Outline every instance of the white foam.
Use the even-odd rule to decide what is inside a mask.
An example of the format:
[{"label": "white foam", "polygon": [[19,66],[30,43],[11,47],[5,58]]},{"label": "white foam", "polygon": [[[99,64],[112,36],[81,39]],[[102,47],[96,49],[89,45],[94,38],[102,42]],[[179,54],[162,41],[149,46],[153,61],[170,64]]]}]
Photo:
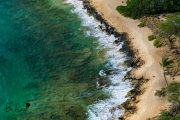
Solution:
[{"label": "white foam", "polygon": [[[108,50],[105,57],[107,58],[108,62],[106,65],[109,69],[110,66],[113,69],[117,70],[118,74],[109,75],[108,77],[111,81],[112,84],[108,87],[103,87],[103,90],[111,95],[112,96],[108,99],[104,100],[100,100],[93,104],[89,106],[88,107],[88,112],[87,112],[89,120],[114,120],[118,119],[119,116],[123,114],[124,111],[118,108],[118,106],[126,100],[125,96],[130,89],[131,89],[130,86],[129,82],[122,82],[122,80],[123,76],[128,72],[124,70],[124,68],[120,65],[125,59],[125,55],[119,52],[119,49],[123,46],[121,45],[118,46],[113,44],[113,42],[115,39],[114,35],[108,36],[103,33],[97,28],[100,23],[96,22],[93,17],[91,17],[86,14],[86,10],[81,9],[83,8],[82,1],[76,0],[67,0],[66,2],[75,5],[75,9],[71,11],[73,12],[79,15],[79,16],[82,20],[82,26],[87,26],[92,29],[86,32],[87,35],[91,35],[97,37],[98,39],[99,47],[96,49],[108,49]],[[102,76],[106,75],[104,71],[102,70],[98,73]],[[97,88],[99,86],[98,82],[97,84]],[[129,71],[132,68],[128,68]]]}]

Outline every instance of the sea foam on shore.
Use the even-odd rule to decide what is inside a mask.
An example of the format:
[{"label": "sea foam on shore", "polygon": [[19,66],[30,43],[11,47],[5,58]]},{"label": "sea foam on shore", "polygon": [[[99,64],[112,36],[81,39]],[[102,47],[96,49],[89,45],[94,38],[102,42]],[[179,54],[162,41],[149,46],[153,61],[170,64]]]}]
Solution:
[{"label": "sea foam on shore", "polygon": [[[76,0],[68,0],[65,2],[72,4],[75,8],[75,9],[71,11],[75,13],[82,19],[82,26],[91,28],[89,29],[91,30],[86,30],[85,33],[89,36],[94,36],[98,38],[98,42],[99,46],[97,49],[104,50],[106,50],[105,58],[107,59],[107,64],[104,66],[106,67],[114,71],[115,71],[115,73],[107,76],[103,69],[99,73],[100,76],[104,76],[108,77],[111,81],[111,85],[107,87],[108,86],[101,86],[101,87],[105,93],[110,94],[110,98],[105,100],[99,100],[97,101],[93,104],[89,106],[87,111],[88,117],[89,120],[107,120],[111,119],[116,120],[119,116],[123,114],[124,111],[120,109],[119,105],[125,101],[126,100],[125,96],[130,89],[131,89],[130,85],[128,81],[122,82],[123,75],[124,76],[127,72],[127,71],[131,70],[131,68],[125,69],[121,64],[126,58],[125,59],[125,54],[119,52],[119,50],[122,46],[123,42],[118,46],[112,43],[115,39],[114,35],[109,36],[103,33],[98,29],[98,25],[100,25],[100,23],[96,22],[93,17],[86,14],[86,10],[83,10],[83,8],[82,1]],[[97,88],[99,88],[100,87],[97,78]]]}]

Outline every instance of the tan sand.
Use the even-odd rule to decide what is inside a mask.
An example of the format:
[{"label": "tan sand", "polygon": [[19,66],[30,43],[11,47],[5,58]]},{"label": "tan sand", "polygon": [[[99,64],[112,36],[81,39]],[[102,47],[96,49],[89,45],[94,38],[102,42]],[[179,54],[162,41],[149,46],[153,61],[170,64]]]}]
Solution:
[{"label": "tan sand", "polygon": [[[155,48],[152,43],[147,40],[148,35],[152,34],[151,30],[146,27],[140,28],[136,26],[141,22],[139,20],[135,20],[128,18],[124,17],[121,15],[115,10],[118,5],[125,5],[126,1],[124,0],[89,0],[91,1],[91,5],[95,7],[99,13],[101,13],[104,19],[105,19],[109,22],[108,23],[115,27],[118,31],[119,32],[127,32],[132,41],[132,43],[133,47],[139,50],[139,55],[145,62],[145,63],[142,67],[137,70],[134,71],[135,76],[138,77],[144,76],[145,78],[149,78],[150,80],[148,83],[144,84],[143,88],[146,88],[145,92],[140,96],[137,99],[141,100],[136,104],[138,109],[136,113],[131,115],[126,118],[126,120],[146,120],[147,118],[151,118],[157,116],[161,111],[162,110],[167,109],[171,105],[167,102],[167,98],[161,98],[154,96],[155,91],[162,88],[166,86],[163,75],[163,71],[159,64],[161,60],[162,55],[166,48]],[[124,3],[121,2],[123,1]]]}]

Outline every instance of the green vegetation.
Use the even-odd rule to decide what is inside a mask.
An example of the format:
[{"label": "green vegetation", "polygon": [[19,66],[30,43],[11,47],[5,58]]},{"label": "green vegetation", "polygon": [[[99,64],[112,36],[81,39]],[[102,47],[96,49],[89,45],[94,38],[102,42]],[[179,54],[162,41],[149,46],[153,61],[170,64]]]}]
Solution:
[{"label": "green vegetation", "polygon": [[168,67],[172,62],[171,60],[168,60],[168,58],[162,58],[162,62],[161,60],[160,64],[163,69],[165,81],[168,87],[168,83],[166,78],[165,71],[164,69]]},{"label": "green vegetation", "polygon": [[173,115],[167,112],[162,113],[159,117],[158,120],[180,120],[180,114],[179,114],[174,117],[173,116]]},{"label": "green vegetation", "polygon": [[140,22],[142,23],[138,24],[138,28],[139,26],[140,28],[145,26],[145,22]]},{"label": "green vegetation", "polygon": [[158,120],[174,120],[171,114],[167,112],[165,112],[160,115],[162,116],[159,116]]},{"label": "green vegetation", "polygon": [[153,44],[156,48],[161,47],[160,41],[157,39],[153,42]]},{"label": "green vegetation", "polygon": [[160,90],[156,90],[155,95],[156,96],[162,97],[166,96],[166,90],[167,89],[163,88]]},{"label": "green vegetation", "polygon": [[126,6],[118,6],[116,9],[116,10],[124,15],[124,16],[133,18],[134,19],[142,17],[142,16],[151,15],[163,13],[168,13],[180,11],[180,1],[178,0],[128,0]]},{"label": "green vegetation", "polygon": [[[167,15],[166,20],[160,24],[160,20],[154,21],[148,23],[149,18],[142,18],[143,21],[145,21],[145,22],[141,22],[138,26],[139,27],[144,27],[146,22],[146,24],[146,25],[151,27],[150,28],[155,31],[153,33],[156,35],[152,35],[148,36],[148,40],[150,41],[154,40],[153,45],[157,48],[168,44],[172,50],[172,48],[176,49],[176,52],[173,51],[174,54],[169,53],[170,54],[163,54],[167,56],[172,55],[171,57],[172,61],[167,58],[162,58],[160,64],[163,70],[164,79],[167,86],[167,88],[163,88],[160,90],[156,90],[155,95],[158,96],[162,97],[168,95],[168,101],[172,103],[173,105],[172,109],[170,111],[162,113],[156,120],[180,120],[180,83],[176,82],[172,82],[168,84],[166,77],[166,69],[167,71],[170,76],[177,75],[176,73],[178,73],[178,68],[172,68],[177,66],[175,64],[179,54],[178,49],[179,45],[177,43],[180,36],[180,0],[128,0],[126,6],[118,6],[116,9],[117,11],[126,17],[130,17],[134,19],[137,19],[142,17],[145,16],[153,15],[157,16],[158,14],[165,13],[172,13],[176,12],[175,14]],[[154,26],[158,26],[158,29],[154,27]],[[153,22],[155,23],[157,24],[153,24]],[[173,62],[172,60],[174,60],[174,64]],[[178,62],[177,65],[179,65]],[[150,120],[150,118],[147,119]],[[171,68],[169,69],[166,68]],[[176,72],[175,74],[173,73]]]},{"label": "green vegetation", "polygon": [[155,36],[154,35],[150,35],[149,37],[148,35],[148,40],[151,41],[155,39]]},{"label": "green vegetation", "polygon": [[168,99],[170,103],[171,102],[180,103],[180,83],[178,82],[172,82],[167,88],[169,95]]},{"label": "green vegetation", "polygon": [[157,120],[180,120],[180,113],[179,115],[180,109],[180,82],[172,82],[172,84],[171,82],[167,88],[167,91],[169,95],[168,98],[169,102],[172,102],[173,103],[173,107],[172,108],[169,112],[165,112],[160,115]]},{"label": "green vegetation", "polygon": [[175,36],[180,37],[180,31],[179,33],[180,29],[180,15],[169,15],[168,17],[167,15],[167,20],[164,22],[160,24],[159,28],[161,31],[160,36],[163,38],[168,38],[170,45],[170,50],[172,47],[172,43],[175,38],[176,40]]}]

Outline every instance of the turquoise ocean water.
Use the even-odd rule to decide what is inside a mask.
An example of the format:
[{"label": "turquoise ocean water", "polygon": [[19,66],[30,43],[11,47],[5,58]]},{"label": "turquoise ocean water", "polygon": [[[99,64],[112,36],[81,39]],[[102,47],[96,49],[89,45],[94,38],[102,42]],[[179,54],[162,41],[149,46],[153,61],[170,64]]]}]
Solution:
[{"label": "turquoise ocean water", "polygon": [[82,3],[78,0],[2,0],[0,2],[0,86],[0,120],[87,120],[109,120],[107,119],[117,120],[119,115],[123,113],[123,111],[119,109],[119,105],[126,100],[125,95],[130,88],[128,82],[122,82],[123,75],[127,72],[129,68],[124,69],[121,65],[125,58],[125,55],[119,52],[122,44],[118,46],[113,44],[114,36],[108,36],[102,33],[97,27],[99,23],[96,23],[93,18],[88,16],[82,9]]},{"label": "turquoise ocean water", "polygon": [[[97,45],[97,38],[85,35],[84,32],[87,28],[81,26],[81,19],[76,14],[71,12],[73,6],[63,3],[63,1],[59,1],[60,6],[54,6],[52,2],[48,0],[1,0],[0,3],[0,76],[0,112],[1,120],[83,120],[87,118],[86,111],[87,113],[87,106],[91,104],[98,99],[104,99],[108,97],[108,95],[104,94],[101,89],[96,89],[96,79],[101,69],[105,69],[103,66],[104,63],[99,60],[103,58],[103,51],[99,51],[96,49]],[[26,110],[24,110],[26,107],[25,103],[30,103],[30,107]],[[101,56],[97,55],[97,52],[101,53]]]}]

